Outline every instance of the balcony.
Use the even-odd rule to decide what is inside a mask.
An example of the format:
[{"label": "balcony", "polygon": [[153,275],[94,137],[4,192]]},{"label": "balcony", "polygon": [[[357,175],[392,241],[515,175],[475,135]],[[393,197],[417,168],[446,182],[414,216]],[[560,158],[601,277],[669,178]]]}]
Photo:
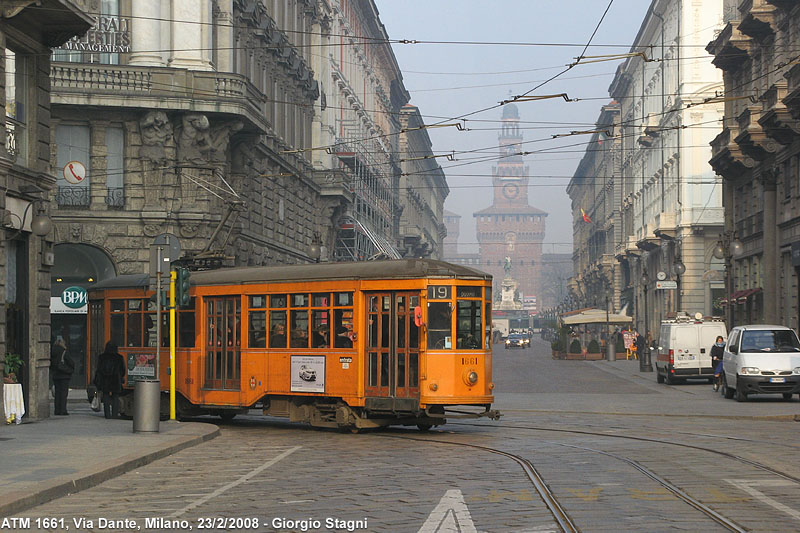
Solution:
[{"label": "balcony", "polygon": [[740,133],[733,139],[740,147],[743,153],[757,161],[761,161],[777,151],[779,146],[772,138],[768,137],[758,121],[761,115],[762,111],[761,107],[752,106],[745,109],[737,118]]},{"label": "balcony", "polygon": [[109,207],[113,207],[118,208],[123,207],[125,203],[124,187],[108,187],[107,190],[105,202]]},{"label": "balcony", "polygon": [[727,179],[734,179],[746,171],[753,168],[756,164],[755,160],[743,153],[738,144],[731,140],[738,136],[738,129],[725,127],[722,132],[711,141],[712,152],[712,156],[709,162],[716,173]]},{"label": "balcony", "polygon": [[800,120],[800,64],[796,64],[784,74],[788,84],[786,96],[782,100],[783,104],[788,108],[791,113],[793,118]]},{"label": "balcony", "polygon": [[763,95],[762,100],[764,107],[764,111],[758,121],[768,136],[783,145],[789,145],[800,136],[800,121],[794,118],[789,110],[783,102],[788,92],[786,82],[780,82],[772,85]]},{"label": "balcony", "polygon": [[56,202],[59,207],[89,207],[91,198],[89,186],[59,186],[56,193]]},{"label": "balcony", "polygon": [[[761,0],[749,0],[749,12],[743,18],[738,27],[741,32],[759,41],[761,41],[775,34],[776,17],[777,7],[768,4]],[[747,11],[746,6],[739,6],[742,13]]]},{"label": "balcony", "polygon": [[731,21],[725,27],[716,39],[708,44],[706,50],[716,57],[711,61],[714,65],[724,71],[730,71],[737,70],[748,58],[752,43],[752,38],[743,33],[738,29],[739,21]]},{"label": "balcony", "polygon": [[61,104],[91,106],[146,108],[165,110],[190,110],[202,113],[221,113],[237,115],[248,119],[253,125],[266,130],[266,97],[243,76],[238,74],[155,67],[143,67],[123,65],[105,65],[74,63],[51,63],[51,99],[53,104]]},{"label": "balcony", "polygon": [[25,148],[24,144],[25,138],[25,125],[9,117],[6,117],[6,125],[5,129],[6,135],[6,149],[9,157],[12,161],[16,161],[19,157],[24,157],[25,153]]}]

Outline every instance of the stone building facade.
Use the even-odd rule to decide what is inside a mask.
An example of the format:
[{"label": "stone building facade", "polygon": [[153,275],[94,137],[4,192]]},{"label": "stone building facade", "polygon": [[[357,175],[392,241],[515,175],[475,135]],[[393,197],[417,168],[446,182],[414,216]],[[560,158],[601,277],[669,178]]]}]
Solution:
[{"label": "stone building facade", "polygon": [[[706,146],[716,134],[723,107],[716,97],[723,83],[710,58],[686,57],[686,50],[704,46],[705,40],[723,25],[723,1],[691,2],[684,0],[653,0],[631,48],[631,55],[618,69],[608,92],[619,105],[619,121],[611,133],[620,140],[611,144],[617,154],[601,164],[593,154],[586,161],[588,171],[602,167],[605,174],[596,178],[606,184],[597,191],[580,192],[578,185],[587,177],[583,168],[574,176],[573,215],[576,224],[574,298],[587,304],[603,304],[613,285],[613,310],[624,309],[635,317],[637,327],[655,332],[665,314],[681,311],[706,314],[722,314],[718,304],[724,292],[724,264],[713,256],[723,224],[721,180],[707,163],[710,152]],[[598,229],[586,228],[579,209],[584,209]],[[576,238],[588,231],[590,242]],[[611,254],[619,264],[610,264]]]},{"label": "stone building facade", "polygon": [[613,313],[617,312],[632,299],[630,270],[622,267],[615,259],[616,245],[622,238],[621,209],[623,194],[623,181],[620,175],[620,169],[622,138],[614,133],[619,124],[620,105],[615,100],[602,108],[596,126],[596,130],[591,136],[586,153],[581,160],[567,188],[573,215],[573,275],[569,283],[570,291],[573,297],[569,302],[573,308],[594,307],[607,308]]},{"label": "stone building facade", "polygon": [[398,201],[403,210],[400,217],[399,239],[404,256],[442,259],[444,238],[447,232],[444,220],[444,202],[449,192],[444,173],[436,159],[432,157],[432,144],[419,110],[416,106],[406,104],[401,111],[401,134],[399,140],[401,172],[398,182]]},{"label": "stone building facade", "polygon": [[319,207],[326,222],[331,221],[322,237],[330,260],[351,261],[380,257],[397,258],[405,253],[399,233],[405,198],[399,198],[401,166],[399,153],[401,110],[410,98],[374,1],[317,0],[318,13],[311,38],[314,52],[310,58],[312,67],[322,85],[313,120],[311,150],[307,152],[315,171],[320,189]]},{"label": "stone building facade", "polygon": [[714,56],[713,63],[723,73],[725,102],[723,131],[712,141],[711,167],[723,178],[725,214],[725,230],[719,243],[717,255],[725,261],[727,268],[727,289],[724,301],[730,326],[748,323],[783,324],[796,329],[800,326],[798,284],[800,276],[800,104],[800,69],[798,51],[800,40],[800,3],[784,0],[751,0],[746,2],[726,1],[726,24],[717,37],[708,44],[707,50]]},{"label": "stone building facade", "polygon": [[[48,216],[47,194],[57,181],[50,171],[50,49],[86,31],[93,21],[72,2],[64,0],[44,0],[40,2],[0,2],[0,102],[0,122],[5,127],[0,139],[0,181],[5,184],[0,201],[0,218],[4,232],[0,247],[0,361],[5,376],[5,354],[20,355],[23,365],[17,373],[22,385],[27,418],[37,419],[49,417],[50,319],[49,315],[50,271],[53,264],[53,237]],[[4,409],[0,393],[0,413]]]},{"label": "stone building facade", "polygon": [[[519,125],[520,118],[518,108],[513,104],[506,104],[503,108],[501,132],[498,137],[500,158],[497,165],[493,170],[493,202],[491,206],[472,214],[476,220],[480,259],[480,269],[493,275],[496,280],[502,280],[508,273],[518,284],[517,289],[530,312],[538,309],[537,298],[541,289],[541,263],[542,245],[545,235],[545,221],[547,213],[530,205],[528,197],[529,169],[524,162],[521,145],[523,138]],[[500,299],[500,284],[496,282],[494,286],[496,302]]]}]

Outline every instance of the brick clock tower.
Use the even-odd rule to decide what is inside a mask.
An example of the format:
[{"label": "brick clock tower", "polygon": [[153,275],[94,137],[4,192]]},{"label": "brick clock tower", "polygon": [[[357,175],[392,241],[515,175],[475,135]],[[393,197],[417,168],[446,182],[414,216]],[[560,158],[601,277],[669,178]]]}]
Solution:
[{"label": "brick clock tower", "polygon": [[517,290],[522,293],[524,307],[531,311],[539,309],[539,299],[541,291],[541,266],[542,243],[545,236],[545,220],[547,213],[529,205],[528,193],[529,169],[525,164],[521,155],[512,155],[524,151],[522,144],[523,137],[519,127],[520,119],[518,109],[514,104],[506,104],[503,108],[501,133],[499,139],[500,160],[493,170],[493,205],[473,214],[476,220],[481,269],[493,275],[494,279],[493,287],[495,303],[500,300],[501,283],[506,275],[506,258],[511,258],[510,275],[518,284]]}]

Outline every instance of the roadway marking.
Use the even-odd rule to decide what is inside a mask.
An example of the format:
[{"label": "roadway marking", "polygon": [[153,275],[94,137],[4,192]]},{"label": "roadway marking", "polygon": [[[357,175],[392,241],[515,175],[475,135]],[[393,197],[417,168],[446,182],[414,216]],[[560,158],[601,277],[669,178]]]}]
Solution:
[{"label": "roadway marking", "polygon": [[796,487],[797,483],[787,480],[744,480],[726,479],[726,481],[764,503],[773,507],[787,514],[796,520],[800,520],[800,512],[777,501],[753,487],[767,487],[771,488],[782,487]]},{"label": "roadway marking", "polygon": [[185,507],[174,512],[167,518],[176,518],[229,490],[247,481],[258,474],[301,448],[301,446],[296,446],[287,450],[244,475],[236,480],[221,487],[209,494],[191,503]]},{"label": "roadway marking", "polygon": [[451,489],[446,492],[417,533],[478,533],[463,497],[462,492],[458,489]]}]

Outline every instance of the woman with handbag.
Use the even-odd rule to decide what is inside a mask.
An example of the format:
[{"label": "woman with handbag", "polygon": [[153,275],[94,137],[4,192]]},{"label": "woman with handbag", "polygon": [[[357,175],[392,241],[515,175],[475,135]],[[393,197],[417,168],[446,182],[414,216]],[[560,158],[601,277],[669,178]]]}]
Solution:
[{"label": "woman with handbag", "polygon": [[67,398],[71,376],[74,370],[74,363],[67,354],[67,350],[64,339],[59,336],[51,348],[51,361],[50,368],[52,375],[55,390],[54,395],[54,414],[58,416],[68,415],[67,408]]},{"label": "woman with handbag", "polygon": [[120,404],[120,399],[125,371],[125,362],[123,356],[118,353],[117,345],[110,340],[106,345],[103,353],[99,356],[95,375],[93,383],[102,394],[102,400],[105,418],[107,419],[119,417]]}]

